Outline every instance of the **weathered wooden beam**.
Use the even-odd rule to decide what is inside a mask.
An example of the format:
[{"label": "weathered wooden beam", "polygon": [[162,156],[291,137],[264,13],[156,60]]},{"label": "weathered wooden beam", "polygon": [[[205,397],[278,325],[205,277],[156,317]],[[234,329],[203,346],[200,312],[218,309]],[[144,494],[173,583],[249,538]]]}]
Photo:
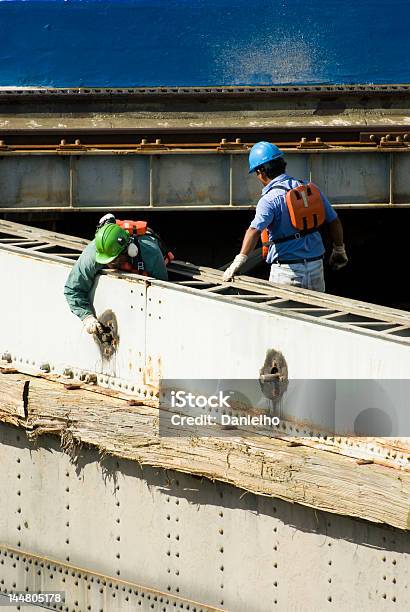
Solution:
[{"label": "weathered wooden beam", "polygon": [[[61,437],[63,446],[74,451],[76,445],[87,444],[95,446],[102,452],[153,466],[180,471],[226,482],[253,493],[276,497],[322,510],[391,525],[400,529],[410,529],[410,472],[366,462],[358,463],[357,459],[303,445],[292,445],[287,441],[262,435],[250,435],[240,430],[230,431],[218,430],[218,435],[211,435],[216,429],[210,429],[208,437],[185,434],[171,424],[169,412],[146,406],[129,406],[126,401],[80,389],[66,390],[62,384],[41,379],[25,377],[29,382],[27,402],[27,418],[16,418],[17,424],[27,429],[30,437],[53,432]],[[0,420],[7,420],[5,392],[13,383],[17,385],[14,395],[21,393],[21,375],[0,375]],[[159,418],[161,418],[161,437],[159,433]]]},{"label": "weathered wooden beam", "polygon": [[7,374],[1,374],[0,398],[0,420],[14,425],[18,425],[21,419],[25,419],[27,406],[29,383],[27,377],[23,378],[19,375]]}]

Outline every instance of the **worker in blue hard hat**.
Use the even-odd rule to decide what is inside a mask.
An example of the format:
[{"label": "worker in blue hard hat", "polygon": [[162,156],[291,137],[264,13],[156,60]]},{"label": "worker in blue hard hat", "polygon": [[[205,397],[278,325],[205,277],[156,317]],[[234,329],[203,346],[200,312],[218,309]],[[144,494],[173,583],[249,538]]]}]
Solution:
[{"label": "worker in blue hard hat", "polygon": [[328,224],[333,247],[329,262],[332,269],[337,270],[345,266],[348,262],[343,239],[343,228],[337,214],[324,194],[312,183],[305,183],[294,178],[286,173],[286,165],[283,152],[274,144],[265,141],[254,144],[249,155],[249,173],[255,173],[263,187],[261,197],[256,207],[255,216],[244,236],[241,251],[224,273],[223,281],[230,281],[247,260],[249,255],[255,248],[260,238],[262,238],[263,252],[267,262],[271,265],[269,280],[273,283],[296,286],[317,291],[325,291],[323,260],[325,250],[319,230],[324,223]]}]

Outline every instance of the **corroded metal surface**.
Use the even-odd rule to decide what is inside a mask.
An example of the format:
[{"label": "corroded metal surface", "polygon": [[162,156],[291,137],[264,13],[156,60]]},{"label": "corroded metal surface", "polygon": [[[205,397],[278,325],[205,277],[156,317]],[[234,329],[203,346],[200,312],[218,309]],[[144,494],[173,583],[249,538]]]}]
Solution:
[{"label": "corroded metal surface", "polygon": [[[124,149],[99,149],[90,145],[55,147],[45,150],[16,150],[11,146],[1,151],[0,178],[0,211],[57,210],[62,211],[85,210],[106,210],[108,201],[111,210],[132,209],[146,211],[151,209],[164,210],[230,210],[253,209],[260,196],[260,185],[254,176],[248,174],[248,146],[235,142],[191,148],[151,144],[139,145]],[[410,192],[407,179],[410,163],[409,135],[402,134],[383,143],[379,140],[354,146],[346,144],[328,145],[322,141],[302,142],[285,149],[289,174],[316,182],[336,207],[347,208],[410,207]]]}]

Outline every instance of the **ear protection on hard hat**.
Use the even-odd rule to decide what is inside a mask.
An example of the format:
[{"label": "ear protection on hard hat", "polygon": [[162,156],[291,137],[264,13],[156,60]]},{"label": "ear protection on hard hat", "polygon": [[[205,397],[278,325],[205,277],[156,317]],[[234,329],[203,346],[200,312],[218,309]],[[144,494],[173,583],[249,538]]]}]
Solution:
[{"label": "ear protection on hard hat", "polygon": [[130,258],[136,258],[139,252],[139,249],[134,239],[130,237],[130,241],[128,245],[127,252],[127,253]]},{"label": "ear protection on hard hat", "polygon": [[136,258],[139,252],[139,249],[133,237],[129,237],[128,243],[125,238],[121,237],[120,236],[117,240],[120,245],[128,247],[127,248],[127,253],[130,258]]}]

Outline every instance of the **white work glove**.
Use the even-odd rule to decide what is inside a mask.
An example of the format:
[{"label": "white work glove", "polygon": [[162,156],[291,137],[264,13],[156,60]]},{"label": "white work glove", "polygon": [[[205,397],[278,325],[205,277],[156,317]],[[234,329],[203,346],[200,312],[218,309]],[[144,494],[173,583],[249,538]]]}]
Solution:
[{"label": "white work glove", "polygon": [[345,247],[344,245],[338,246],[334,245],[332,253],[329,260],[329,264],[333,271],[337,271],[343,268],[348,262],[348,258],[346,254]]},{"label": "white work glove", "polygon": [[87,333],[92,334],[103,333],[103,328],[100,322],[92,315],[89,315],[83,319],[83,326]]},{"label": "white work glove", "polygon": [[239,269],[247,260],[248,256],[244,254],[238,254],[235,258],[232,263],[225,271],[223,275],[223,282],[227,282],[233,279],[234,275]]}]

